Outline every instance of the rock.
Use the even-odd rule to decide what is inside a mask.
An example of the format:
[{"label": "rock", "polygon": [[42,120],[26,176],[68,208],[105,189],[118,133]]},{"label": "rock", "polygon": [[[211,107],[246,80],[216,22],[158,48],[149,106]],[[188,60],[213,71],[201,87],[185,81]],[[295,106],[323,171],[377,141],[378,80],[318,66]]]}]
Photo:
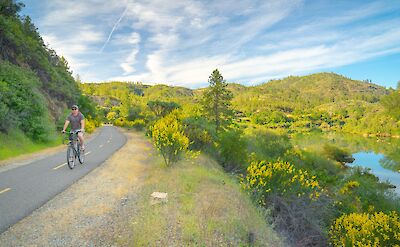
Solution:
[{"label": "rock", "polygon": [[168,202],[168,193],[158,192],[153,192],[151,195],[151,205],[154,205],[160,203],[164,203]]},{"label": "rock", "polygon": [[127,197],[123,197],[122,199],[121,197],[121,205],[124,206],[125,206],[128,200],[128,198]]}]

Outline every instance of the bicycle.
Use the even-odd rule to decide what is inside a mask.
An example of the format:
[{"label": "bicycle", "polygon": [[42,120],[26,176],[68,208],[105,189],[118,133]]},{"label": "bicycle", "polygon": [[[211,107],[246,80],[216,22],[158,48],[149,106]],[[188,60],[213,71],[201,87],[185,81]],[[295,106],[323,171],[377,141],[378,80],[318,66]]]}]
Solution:
[{"label": "bicycle", "polygon": [[79,129],[80,130],[70,131],[68,134],[68,140],[67,157],[67,163],[69,168],[72,169],[75,167],[75,162],[78,157],[80,164],[84,164],[84,152],[81,152],[81,145],[78,137],[78,133],[82,131]]}]

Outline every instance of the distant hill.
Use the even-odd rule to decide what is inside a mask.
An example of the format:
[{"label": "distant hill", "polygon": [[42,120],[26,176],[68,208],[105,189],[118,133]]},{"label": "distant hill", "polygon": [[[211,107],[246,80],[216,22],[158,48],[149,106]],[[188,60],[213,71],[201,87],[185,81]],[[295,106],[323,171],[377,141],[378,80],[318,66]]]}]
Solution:
[{"label": "distant hill", "polygon": [[134,95],[143,97],[147,100],[163,100],[168,101],[190,99],[194,97],[194,92],[190,89],[182,87],[174,87],[161,84],[156,85],[152,86],[140,83],[124,82],[105,82],[103,83],[88,83],[80,85],[83,91],[95,101],[99,103],[99,105],[104,105],[105,99],[108,98],[112,101],[112,105],[118,105],[121,100],[128,95]]},{"label": "distant hill", "polygon": [[193,90],[187,88],[181,87],[173,87],[165,85],[159,84],[154,86],[146,88],[143,93],[148,96],[148,97],[152,99],[163,98],[170,98],[189,97],[193,97],[194,95]]},{"label": "distant hill", "polygon": [[[236,108],[250,113],[255,111],[259,111],[265,109],[276,109],[290,112],[296,110],[302,110],[317,107],[325,104],[336,103],[353,100],[371,103],[378,102],[382,96],[386,95],[390,92],[383,87],[370,83],[350,79],[340,75],[332,73],[319,73],[306,76],[292,76],[279,80],[275,80],[255,86],[246,86],[235,83],[229,83],[227,87],[234,95],[233,104]],[[205,88],[201,88],[193,90],[182,87],[176,87],[159,84],[152,86],[139,83],[113,82],[108,83],[99,83],[81,84],[82,88],[88,95],[97,96],[110,96],[116,99],[121,98],[123,94],[127,94],[131,93],[143,96],[147,99],[172,100],[185,100],[201,96]]]},{"label": "distant hill", "polygon": [[240,88],[240,90],[232,90],[235,96],[233,102],[234,105],[248,112],[258,111],[267,108],[280,109],[290,112],[296,110],[302,110],[316,107],[323,104],[353,100],[358,100],[373,103],[378,102],[383,96],[388,94],[389,90],[374,84],[350,79],[340,75],[332,73],[319,73],[306,76],[290,76],[286,78],[278,80],[274,80],[257,86],[247,87],[240,87],[236,85],[232,88]]}]

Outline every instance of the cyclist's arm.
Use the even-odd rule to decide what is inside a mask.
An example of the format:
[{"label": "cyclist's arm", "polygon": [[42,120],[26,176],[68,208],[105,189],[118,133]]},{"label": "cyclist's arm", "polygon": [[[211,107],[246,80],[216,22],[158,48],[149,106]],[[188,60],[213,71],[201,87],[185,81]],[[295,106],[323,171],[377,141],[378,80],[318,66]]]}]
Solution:
[{"label": "cyclist's arm", "polygon": [[63,132],[65,132],[66,129],[70,122],[69,120],[66,120],[63,128]]},{"label": "cyclist's arm", "polygon": [[81,129],[83,133],[85,129],[85,119],[82,119],[81,122]]}]

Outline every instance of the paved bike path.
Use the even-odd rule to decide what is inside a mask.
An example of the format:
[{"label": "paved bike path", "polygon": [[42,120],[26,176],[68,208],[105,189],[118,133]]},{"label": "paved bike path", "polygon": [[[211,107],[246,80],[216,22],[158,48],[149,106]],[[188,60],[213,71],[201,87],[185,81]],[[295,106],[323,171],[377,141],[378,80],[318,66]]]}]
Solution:
[{"label": "paved bike path", "polygon": [[56,195],[64,190],[79,179],[104,162],[111,155],[125,144],[126,138],[118,129],[112,126],[105,126],[100,130],[99,134],[86,144],[85,157],[85,163],[82,165],[78,162],[73,170],[69,169],[66,163],[66,149],[63,151],[40,160],[34,161],[28,164],[0,172],[0,234],[20,220],[34,211]]}]

